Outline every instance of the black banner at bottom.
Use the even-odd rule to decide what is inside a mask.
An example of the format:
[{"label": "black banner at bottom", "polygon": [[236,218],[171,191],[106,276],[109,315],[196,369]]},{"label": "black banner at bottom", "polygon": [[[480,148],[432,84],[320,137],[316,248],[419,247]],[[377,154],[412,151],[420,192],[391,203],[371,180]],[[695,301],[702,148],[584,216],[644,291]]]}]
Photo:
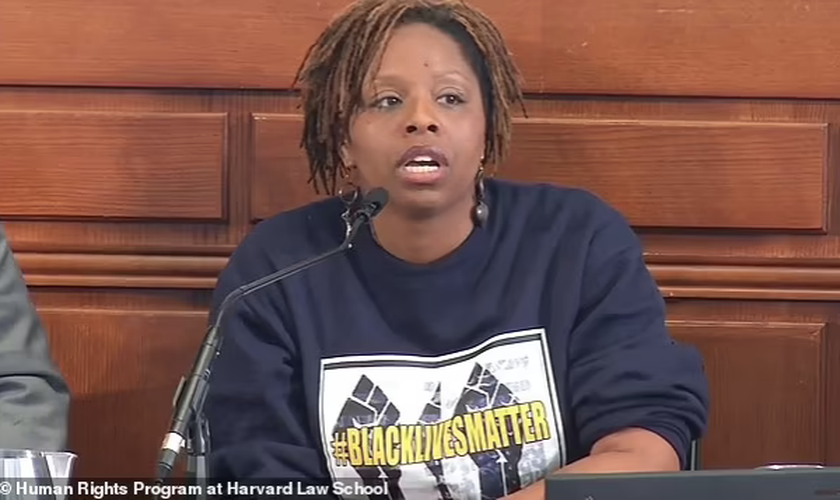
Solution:
[{"label": "black banner at bottom", "polygon": [[0,499],[26,499],[30,500],[84,498],[99,500],[121,498],[177,499],[196,498],[216,499],[227,498],[296,498],[312,500],[346,498],[391,499],[390,486],[386,479],[379,483],[368,480],[345,479],[316,481],[295,479],[225,480],[208,479],[199,484],[194,480],[172,479],[160,485],[151,480],[131,479],[95,479],[75,478],[68,481],[18,478],[0,479]]}]

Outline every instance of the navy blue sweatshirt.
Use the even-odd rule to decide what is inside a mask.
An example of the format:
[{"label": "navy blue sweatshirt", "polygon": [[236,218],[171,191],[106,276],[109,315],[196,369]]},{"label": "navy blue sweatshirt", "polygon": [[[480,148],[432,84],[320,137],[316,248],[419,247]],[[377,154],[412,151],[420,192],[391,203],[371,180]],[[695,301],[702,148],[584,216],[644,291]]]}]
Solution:
[{"label": "navy blue sweatshirt", "polygon": [[[212,437],[212,476],[232,478],[368,478],[374,482],[390,477],[395,498],[498,498],[531,484],[558,468],[586,456],[599,438],[629,427],[647,428],[671,442],[685,463],[689,443],[703,434],[707,420],[708,391],[701,358],[695,349],[673,342],[665,328],[665,304],[643,261],[640,243],[623,217],[591,193],[575,189],[492,180],[485,185],[491,214],[485,227],[476,229],[455,252],[430,266],[402,262],[380,247],[367,227],[361,230],[353,249],[244,299],[227,316],[221,353],[215,362],[206,409]],[[234,253],[218,282],[214,306],[235,287],[339,245],[344,235],[341,201],[333,198],[280,214],[259,224]]]}]

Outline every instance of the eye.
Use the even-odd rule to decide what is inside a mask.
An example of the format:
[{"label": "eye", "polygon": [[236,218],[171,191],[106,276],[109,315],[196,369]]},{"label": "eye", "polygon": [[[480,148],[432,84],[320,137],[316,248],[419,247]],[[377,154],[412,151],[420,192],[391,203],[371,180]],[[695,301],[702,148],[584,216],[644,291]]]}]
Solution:
[{"label": "eye", "polygon": [[442,96],[441,99],[443,99],[444,103],[448,105],[456,105],[464,103],[465,101],[461,95],[453,93],[449,93]]},{"label": "eye", "polygon": [[385,96],[378,99],[374,100],[373,107],[378,108],[387,108],[398,105],[400,102],[400,98],[393,96]]}]

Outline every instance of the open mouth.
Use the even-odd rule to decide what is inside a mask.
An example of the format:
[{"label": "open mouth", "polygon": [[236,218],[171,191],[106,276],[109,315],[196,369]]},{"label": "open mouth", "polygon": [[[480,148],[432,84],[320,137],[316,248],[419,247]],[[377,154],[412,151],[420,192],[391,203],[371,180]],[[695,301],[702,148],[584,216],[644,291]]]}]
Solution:
[{"label": "open mouth", "polygon": [[443,151],[437,148],[429,146],[414,146],[406,151],[396,163],[398,174],[402,180],[411,184],[426,185],[434,184],[442,180],[445,176],[446,169],[449,165],[448,159]]},{"label": "open mouth", "polygon": [[415,173],[428,173],[437,171],[442,166],[439,162],[430,156],[419,155],[406,162],[401,168],[402,168],[408,172]]}]

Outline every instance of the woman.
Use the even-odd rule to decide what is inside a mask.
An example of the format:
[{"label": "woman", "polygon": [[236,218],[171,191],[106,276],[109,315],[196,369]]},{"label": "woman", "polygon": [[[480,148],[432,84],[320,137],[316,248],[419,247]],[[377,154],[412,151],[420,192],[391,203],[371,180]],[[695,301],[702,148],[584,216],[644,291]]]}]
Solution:
[{"label": "woman", "polygon": [[345,234],[343,213],[370,188],[384,187],[390,196],[387,206],[358,236],[351,250],[243,300],[228,317],[225,341],[216,364],[207,409],[213,445],[213,475],[241,478],[365,478],[372,485],[388,478],[392,498],[542,498],[542,478],[556,470],[583,472],[675,470],[685,463],[688,444],[704,432],[707,416],[707,389],[700,358],[694,350],[674,343],[664,328],[664,303],[644,264],[638,240],[622,217],[594,196],[579,190],[486,179],[486,169],[504,159],[511,128],[511,108],[521,101],[518,74],[500,34],[485,16],[459,1],[377,0],[353,4],[328,27],[308,54],[301,73],[305,114],[304,141],[316,186],[338,195],[280,215],[260,224],[235,252],[219,281],[215,302],[239,285],[339,245]]}]

